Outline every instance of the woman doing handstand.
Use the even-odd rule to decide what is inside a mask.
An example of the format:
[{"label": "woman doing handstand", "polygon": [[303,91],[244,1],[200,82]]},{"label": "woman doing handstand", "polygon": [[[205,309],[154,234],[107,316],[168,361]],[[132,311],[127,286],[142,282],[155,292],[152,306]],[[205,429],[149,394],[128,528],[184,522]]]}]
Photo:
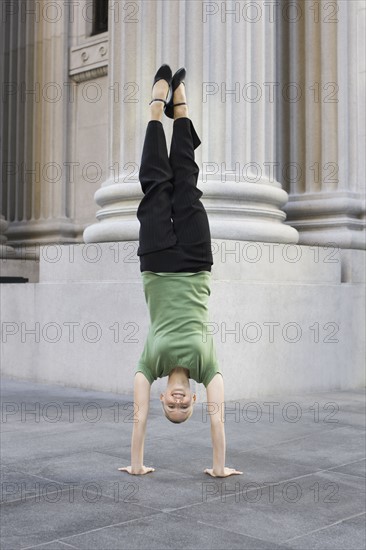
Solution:
[{"label": "woman doing handstand", "polygon": [[[212,336],[204,333],[204,323],[208,322],[208,299],[210,295],[211,269],[213,262],[210,230],[206,211],[200,199],[202,192],[197,187],[199,168],[195,161],[194,151],[201,143],[188,114],[184,81],[186,70],[182,67],[173,76],[170,66],[163,64],[155,75],[150,105],[151,115],[146,131],[139,174],[143,195],[137,213],[140,225],[138,254],[143,281],[145,298],[150,312],[150,326],[146,342],[135,373],[134,386],[135,421],[133,427],[131,450],[131,466],[117,469],[136,475],[152,472],[154,468],[144,466],[144,444],[149,406],[151,384],[158,378],[168,376],[166,391],[160,395],[163,412],[172,423],[180,423],[190,419],[197,396],[190,391],[189,377],[206,386],[208,413],[210,417],[213,449],[213,467],[203,471],[216,478],[243,473],[225,466],[224,387]],[[169,159],[162,121],[163,111],[170,118],[175,118]]]}]

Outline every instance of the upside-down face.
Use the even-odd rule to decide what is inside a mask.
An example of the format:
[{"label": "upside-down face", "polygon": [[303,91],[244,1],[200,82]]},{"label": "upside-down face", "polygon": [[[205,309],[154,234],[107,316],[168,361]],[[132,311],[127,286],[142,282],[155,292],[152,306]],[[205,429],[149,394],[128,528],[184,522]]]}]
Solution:
[{"label": "upside-down face", "polygon": [[168,384],[165,392],[160,394],[160,398],[165,415],[171,422],[180,423],[189,419],[193,412],[193,407],[196,400],[196,396],[191,390],[176,384],[172,385]]}]

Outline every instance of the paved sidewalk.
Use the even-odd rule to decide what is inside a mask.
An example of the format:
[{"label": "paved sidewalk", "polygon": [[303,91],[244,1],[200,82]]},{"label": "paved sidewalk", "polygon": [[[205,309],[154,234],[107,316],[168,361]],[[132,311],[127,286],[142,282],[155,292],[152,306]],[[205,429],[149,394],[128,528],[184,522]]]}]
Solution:
[{"label": "paved sidewalk", "polygon": [[145,445],[145,465],[155,467],[157,471],[143,476],[131,476],[116,469],[130,464],[132,396],[128,396],[2,379],[1,386],[2,398],[1,451],[2,455],[1,546],[3,550],[33,548],[48,550],[85,549],[107,550],[148,549],[329,549],[360,550],[365,548],[365,394],[364,389],[249,399],[226,403],[226,465],[244,471],[243,475],[215,479],[204,473],[204,469],[213,465],[209,418],[205,417],[204,403],[197,404],[192,418],[181,425],[172,424],[163,416],[159,399],[151,400]]}]

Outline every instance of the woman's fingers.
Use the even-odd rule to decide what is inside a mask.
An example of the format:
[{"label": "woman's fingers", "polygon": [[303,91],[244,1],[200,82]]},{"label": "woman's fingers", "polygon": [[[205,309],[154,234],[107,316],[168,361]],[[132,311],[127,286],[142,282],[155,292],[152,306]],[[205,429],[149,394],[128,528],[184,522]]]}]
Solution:
[{"label": "woman's fingers", "polygon": [[127,466],[129,467],[124,467],[118,468],[118,471],[125,471],[132,475],[141,475],[155,471],[155,468],[142,466],[142,468],[137,471],[132,471],[132,466]]},{"label": "woman's fingers", "polygon": [[208,468],[204,470],[204,473],[206,473],[212,476],[213,477],[229,477],[227,476],[238,474],[236,475],[241,475],[244,473],[241,471],[239,471],[234,468],[229,468],[225,467],[224,472],[223,474],[218,476],[213,473],[213,469],[210,469]]}]

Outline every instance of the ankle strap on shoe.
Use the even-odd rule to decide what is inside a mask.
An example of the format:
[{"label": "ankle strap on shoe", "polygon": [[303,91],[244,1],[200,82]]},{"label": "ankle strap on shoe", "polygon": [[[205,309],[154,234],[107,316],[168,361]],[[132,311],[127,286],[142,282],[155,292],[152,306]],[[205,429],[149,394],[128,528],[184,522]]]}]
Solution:
[{"label": "ankle strap on shoe", "polygon": [[166,100],[157,98],[156,99],[152,99],[149,104],[150,105],[155,101],[160,101],[164,103],[166,106],[167,101],[166,103]]}]

